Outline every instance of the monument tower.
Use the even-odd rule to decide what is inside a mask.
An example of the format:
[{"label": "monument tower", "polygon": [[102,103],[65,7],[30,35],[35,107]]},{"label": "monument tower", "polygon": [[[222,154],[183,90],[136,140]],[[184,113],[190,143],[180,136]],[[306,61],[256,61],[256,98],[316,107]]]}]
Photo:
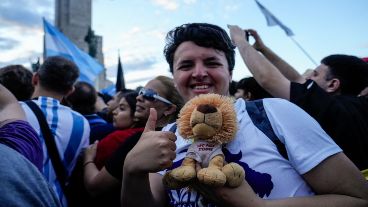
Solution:
[{"label": "monument tower", "polygon": [[[61,32],[65,35],[76,45],[82,50],[89,54],[104,66],[104,64],[102,49],[102,36],[95,35],[92,26],[92,0],[55,0],[55,24]],[[96,82],[96,88],[99,89],[106,87],[106,78],[105,71],[103,71]]]}]

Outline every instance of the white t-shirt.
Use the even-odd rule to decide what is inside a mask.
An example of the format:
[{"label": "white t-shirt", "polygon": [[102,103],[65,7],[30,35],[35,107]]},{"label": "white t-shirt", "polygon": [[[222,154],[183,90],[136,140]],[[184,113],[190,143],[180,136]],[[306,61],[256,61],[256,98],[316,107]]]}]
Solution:
[{"label": "white t-shirt", "polygon": [[[227,162],[235,162],[241,165],[245,171],[247,181],[259,196],[266,199],[273,199],[289,197],[306,196],[314,194],[308,185],[303,179],[301,175],[306,173],[330,156],[342,151],[326,133],[325,133],[317,122],[305,112],[297,106],[288,101],[281,99],[272,98],[263,100],[264,108],[274,131],[276,135],[285,146],[287,151],[289,160],[287,160],[281,156],[273,142],[261,131],[254,125],[249,116],[246,109],[246,102],[242,99],[238,99],[235,104],[238,122],[238,131],[233,141],[227,144],[223,149]],[[201,196],[194,191],[188,192],[186,188],[178,190],[168,191],[171,205],[176,206],[182,206],[185,202],[189,206],[214,206],[210,204],[203,204]],[[181,162],[190,143],[182,138],[176,130],[177,142],[177,156],[174,162]],[[163,130],[168,131],[172,125],[168,125]]]}]

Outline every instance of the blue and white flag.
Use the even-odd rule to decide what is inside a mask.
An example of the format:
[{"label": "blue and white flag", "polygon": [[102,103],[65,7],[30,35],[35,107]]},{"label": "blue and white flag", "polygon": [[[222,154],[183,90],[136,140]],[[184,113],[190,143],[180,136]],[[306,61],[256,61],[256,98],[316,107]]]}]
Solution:
[{"label": "blue and white flag", "polygon": [[63,34],[59,30],[43,18],[44,27],[45,39],[44,53],[45,57],[54,56],[61,56],[66,58],[74,62],[78,67],[80,71],[80,75],[79,80],[88,82],[93,84],[98,75],[103,71],[103,66],[96,61],[96,60],[80,49],[74,44]]},{"label": "blue and white flag", "polygon": [[114,84],[111,84],[111,85],[101,90],[100,93],[105,94],[112,96],[114,96],[116,93],[116,88]]},{"label": "blue and white flag", "polygon": [[281,27],[285,32],[287,36],[293,36],[294,34],[291,30],[279,21],[272,13],[256,0],[255,0],[262,13],[263,13],[266,19],[268,27],[269,26],[273,26],[277,25]]}]

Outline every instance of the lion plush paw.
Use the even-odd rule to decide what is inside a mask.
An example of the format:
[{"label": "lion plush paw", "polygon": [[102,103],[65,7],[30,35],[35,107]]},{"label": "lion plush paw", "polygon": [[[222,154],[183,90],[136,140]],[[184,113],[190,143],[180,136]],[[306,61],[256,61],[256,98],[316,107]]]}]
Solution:
[{"label": "lion plush paw", "polygon": [[228,163],[230,164],[227,164],[222,168],[222,172],[226,175],[227,185],[230,187],[236,187],[240,186],[242,182],[245,178],[245,172],[244,170],[239,164],[235,163]]},{"label": "lion plush paw", "polygon": [[223,186],[226,182],[226,177],[224,173],[220,170],[215,168],[203,168],[197,173],[197,177],[200,182],[207,185],[216,187],[221,186]]},{"label": "lion plush paw", "polygon": [[195,168],[194,168],[191,166],[181,166],[177,168],[172,170],[170,173],[172,177],[180,182],[183,182],[188,181],[196,177],[196,173]]},{"label": "lion plush paw", "polygon": [[189,183],[187,182],[183,182],[179,181],[176,179],[172,177],[171,172],[170,170],[169,172],[168,172],[164,175],[162,180],[164,185],[170,189],[180,189],[185,187],[189,185]]}]

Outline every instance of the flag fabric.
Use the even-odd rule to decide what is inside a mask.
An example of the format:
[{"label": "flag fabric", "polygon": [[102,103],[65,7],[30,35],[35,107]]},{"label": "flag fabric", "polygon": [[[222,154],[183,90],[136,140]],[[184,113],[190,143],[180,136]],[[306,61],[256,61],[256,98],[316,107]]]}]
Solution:
[{"label": "flag fabric", "polygon": [[277,25],[281,27],[285,32],[287,36],[293,36],[294,34],[291,30],[279,21],[272,13],[256,0],[255,0],[262,13],[263,13],[266,19],[268,27],[269,26],[273,26]]},{"label": "flag fabric", "polygon": [[44,47],[44,57],[55,56],[61,56],[70,60],[74,62],[78,67],[80,71],[80,75],[79,80],[88,82],[94,85],[94,81],[103,70],[103,66],[99,63],[96,60],[80,49],[74,44],[62,33],[58,29],[52,25],[46,20],[43,18],[45,38]]},{"label": "flag fabric", "polygon": [[116,87],[116,90],[115,91],[117,92],[125,89],[125,83],[123,70],[120,58],[120,54],[118,58],[117,76],[115,87]]},{"label": "flag fabric", "polygon": [[100,93],[109,95],[110,96],[114,96],[116,93],[116,86],[115,88],[114,84],[112,84],[107,87],[101,90],[100,89]]}]

